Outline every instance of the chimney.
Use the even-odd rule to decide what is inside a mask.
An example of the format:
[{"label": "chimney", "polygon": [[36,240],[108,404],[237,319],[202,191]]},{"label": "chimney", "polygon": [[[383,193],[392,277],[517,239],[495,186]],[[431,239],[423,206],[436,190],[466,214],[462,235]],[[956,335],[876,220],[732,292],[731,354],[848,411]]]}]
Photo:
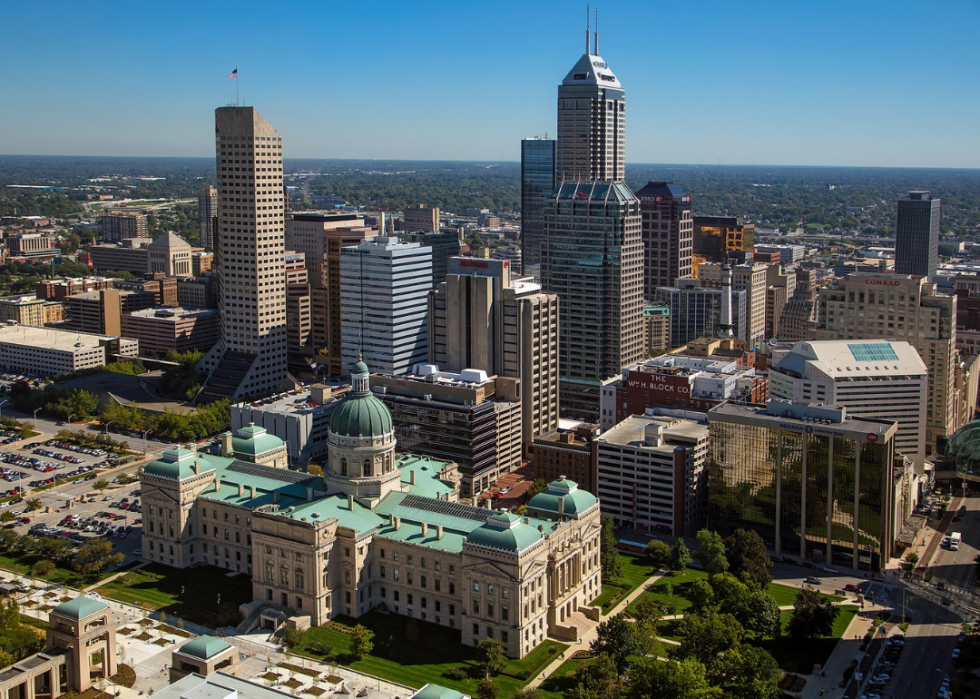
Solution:
[{"label": "chimney", "polygon": [[307,487],[306,492],[307,490],[307,494],[306,498],[308,502],[311,502],[314,498],[314,493],[313,488],[309,487]]},{"label": "chimney", "polygon": [[232,434],[231,431],[221,434],[221,456],[226,458],[230,456],[232,452]]},{"label": "chimney", "polygon": [[195,460],[194,465],[195,476],[196,475],[200,475],[200,464],[199,460]]},{"label": "chimney", "polygon": [[348,495],[348,509],[351,511],[355,510],[354,509],[354,496],[352,495]]},{"label": "chimney", "polygon": [[416,486],[416,473],[414,469],[410,471],[410,484],[414,486],[415,484]]},{"label": "chimney", "polygon": [[393,521],[394,527],[396,531],[400,529],[401,521],[399,517],[393,516]]},{"label": "chimney", "polygon": [[244,495],[244,485],[240,483],[239,485],[238,483],[238,496],[241,497]]},{"label": "chimney", "polygon": [[427,536],[428,532],[428,524],[424,522],[422,523],[421,524],[421,532],[423,537]]},{"label": "chimney", "polygon": [[492,509],[492,498],[487,498],[484,500],[485,504],[485,508],[489,510]]},{"label": "chimney", "polygon": [[565,503],[564,499],[562,496],[559,500],[559,502],[558,511],[560,516],[564,516]]},{"label": "chimney", "polygon": [[256,488],[253,484],[251,487],[250,485],[250,490],[251,498],[255,499],[256,495]]},{"label": "chimney", "polygon": [[280,500],[280,495],[278,491],[273,491],[274,503],[276,505],[278,505]]},{"label": "chimney", "polygon": [[443,536],[443,526],[441,525],[437,525],[437,539],[441,539]]},{"label": "chimney", "polygon": [[216,477],[214,481],[215,491],[216,492],[220,490],[221,485],[221,481],[220,479]]}]

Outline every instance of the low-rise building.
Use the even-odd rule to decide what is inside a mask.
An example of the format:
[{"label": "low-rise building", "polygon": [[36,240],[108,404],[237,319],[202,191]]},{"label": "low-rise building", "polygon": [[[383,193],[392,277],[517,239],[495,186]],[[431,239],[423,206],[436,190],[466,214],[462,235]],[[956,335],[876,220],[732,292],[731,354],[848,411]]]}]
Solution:
[{"label": "low-rise building", "polygon": [[64,331],[51,328],[17,325],[2,325],[0,329],[0,366],[9,371],[51,377],[63,375],[82,369],[101,366],[114,359],[115,355],[126,357],[138,357],[138,340],[113,336]]},{"label": "low-rise building", "polygon": [[535,438],[529,447],[527,455],[532,464],[535,478],[550,481],[564,477],[576,482],[580,487],[593,494],[596,490],[597,443],[596,439],[600,432],[597,425],[561,420],[557,429]]},{"label": "low-rise building", "polygon": [[162,357],[171,351],[183,353],[195,350],[206,351],[220,339],[220,320],[217,310],[190,310],[177,307],[156,307],[130,313],[121,317],[121,332],[124,336],[139,339],[143,357]]},{"label": "low-rise building", "polygon": [[23,325],[30,325],[39,326],[46,323],[45,300],[26,295],[0,297],[0,323],[13,322]]},{"label": "low-rise building", "polygon": [[677,536],[692,535],[703,526],[702,504],[706,496],[704,465],[708,449],[708,428],[707,423],[669,417],[635,415],[603,433],[597,440],[597,495],[600,499],[602,512],[611,516],[617,525],[648,531],[664,532]]},{"label": "low-rise building", "polygon": [[6,239],[8,248],[12,257],[36,257],[55,256],[59,251],[54,239],[49,235],[38,233],[25,233],[11,236]]},{"label": "low-rise building", "polygon": [[98,270],[127,271],[137,275],[142,275],[146,273],[149,267],[149,254],[147,246],[152,242],[150,238],[129,238],[118,244],[103,244],[91,246],[88,251],[94,268]]}]

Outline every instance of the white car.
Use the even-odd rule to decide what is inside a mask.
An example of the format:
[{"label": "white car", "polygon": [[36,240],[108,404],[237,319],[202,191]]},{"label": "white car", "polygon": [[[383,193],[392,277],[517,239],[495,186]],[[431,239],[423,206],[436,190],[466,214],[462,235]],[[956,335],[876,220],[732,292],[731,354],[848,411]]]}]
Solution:
[{"label": "white car", "polygon": [[828,566],[826,566],[822,568],[823,572],[825,572],[833,574],[839,574],[839,570],[836,569]]}]

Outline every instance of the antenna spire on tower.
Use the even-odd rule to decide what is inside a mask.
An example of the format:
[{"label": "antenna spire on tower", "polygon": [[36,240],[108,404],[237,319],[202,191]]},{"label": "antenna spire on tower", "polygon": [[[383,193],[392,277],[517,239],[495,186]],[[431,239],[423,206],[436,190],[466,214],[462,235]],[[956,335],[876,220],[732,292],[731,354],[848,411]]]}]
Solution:
[{"label": "antenna spire on tower", "polygon": [[593,55],[599,55],[598,48],[598,38],[599,34],[598,25],[598,6],[596,6],[595,10],[595,20],[594,43],[594,48]]},{"label": "antenna spire on tower", "polygon": [[586,55],[590,54],[589,53],[590,45],[590,33],[591,8],[589,4],[587,4],[587,18],[586,41]]}]

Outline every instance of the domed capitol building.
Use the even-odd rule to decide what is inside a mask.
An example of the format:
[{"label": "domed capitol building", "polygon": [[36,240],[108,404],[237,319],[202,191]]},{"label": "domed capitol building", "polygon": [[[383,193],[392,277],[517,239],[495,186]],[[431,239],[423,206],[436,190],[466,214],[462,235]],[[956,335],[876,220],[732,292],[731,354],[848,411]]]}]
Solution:
[{"label": "domed capitol building", "polygon": [[511,657],[523,657],[549,635],[575,641],[584,618],[598,619],[600,611],[587,605],[600,593],[599,506],[596,498],[562,477],[528,502],[526,517],[460,503],[456,464],[404,453],[397,454],[392,417],[386,405],[371,393],[369,368],[360,361],[352,369],[352,389],[332,413],[327,436],[328,458],[323,477],[287,469],[283,441],[253,425],[223,436],[220,457],[183,447],[171,449],[145,467],[141,475],[143,514],[143,559],[178,568],[207,564],[251,575],[254,601],[243,609],[247,625],[274,626],[287,618],[300,627],[322,624],[339,615],[356,618],[372,610],[381,609],[460,630],[463,644],[474,645],[485,638],[497,638]]}]

